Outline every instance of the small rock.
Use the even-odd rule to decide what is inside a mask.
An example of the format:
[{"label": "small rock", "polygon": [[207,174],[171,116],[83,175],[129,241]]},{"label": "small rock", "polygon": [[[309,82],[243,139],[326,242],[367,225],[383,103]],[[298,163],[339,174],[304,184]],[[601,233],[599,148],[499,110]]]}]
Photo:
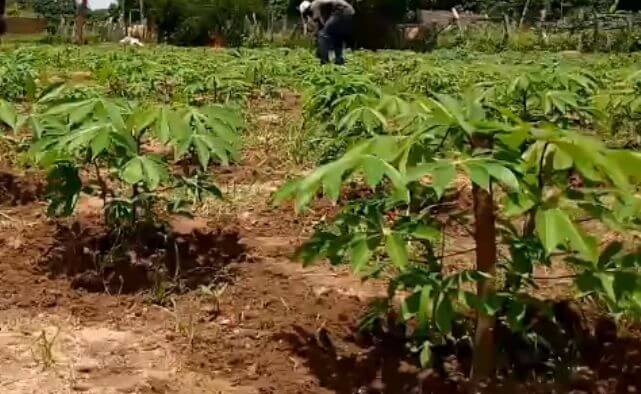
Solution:
[{"label": "small rock", "polygon": [[78,362],[75,366],[75,370],[78,372],[84,373],[88,373],[93,371],[99,368],[99,364],[97,360],[91,359],[83,359],[78,361]]},{"label": "small rock", "polygon": [[278,124],[280,120],[280,117],[276,114],[265,114],[267,115],[262,115],[258,117],[258,120],[261,122],[269,123],[274,124]]},{"label": "small rock", "polygon": [[72,387],[73,390],[75,391],[82,392],[86,392],[90,390],[91,388],[92,387],[87,384],[83,383],[75,383]]},{"label": "small rock", "polygon": [[328,287],[322,286],[321,287],[315,288],[313,290],[316,297],[321,297],[326,294],[330,292],[330,290]]}]

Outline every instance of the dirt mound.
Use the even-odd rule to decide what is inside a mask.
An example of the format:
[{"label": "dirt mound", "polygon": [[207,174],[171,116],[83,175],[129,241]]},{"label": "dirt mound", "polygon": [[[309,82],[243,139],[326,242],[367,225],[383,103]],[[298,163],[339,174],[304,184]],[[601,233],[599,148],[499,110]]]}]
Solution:
[{"label": "dirt mound", "polygon": [[10,172],[0,171],[0,204],[8,204],[14,206],[21,205],[25,205],[38,200],[44,196],[45,188],[43,182],[39,181],[35,176],[20,175]]},{"label": "dirt mound", "polygon": [[232,262],[243,261],[245,257],[245,246],[241,243],[239,233],[232,229],[206,231],[195,229],[188,233],[177,233],[172,231],[165,225],[143,225],[135,233],[129,234],[110,232],[99,226],[83,226],[77,222],[69,226],[60,224],[56,230],[54,247],[41,259],[40,266],[43,271],[54,277],[63,276],[71,278],[71,286],[93,292],[105,291],[111,294],[133,293],[144,289],[157,288],[171,282],[171,287],[183,291],[214,282],[228,280],[231,276],[228,267]]}]

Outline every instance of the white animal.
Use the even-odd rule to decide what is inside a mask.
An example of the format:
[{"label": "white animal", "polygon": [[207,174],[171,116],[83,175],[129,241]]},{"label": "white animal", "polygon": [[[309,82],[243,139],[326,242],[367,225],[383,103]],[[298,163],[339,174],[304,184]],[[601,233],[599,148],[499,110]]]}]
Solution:
[{"label": "white animal", "polygon": [[127,36],[130,36],[142,40],[146,39],[148,35],[150,32],[145,25],[141,24],[136,24],[134,25],[130,25],[127,30]]},{"label": "white animal", "polygon": [[138,39],[130,36],[128,36],[120,40],[120,44],[133,46],[137,46],[141,47],[145,45]]}]

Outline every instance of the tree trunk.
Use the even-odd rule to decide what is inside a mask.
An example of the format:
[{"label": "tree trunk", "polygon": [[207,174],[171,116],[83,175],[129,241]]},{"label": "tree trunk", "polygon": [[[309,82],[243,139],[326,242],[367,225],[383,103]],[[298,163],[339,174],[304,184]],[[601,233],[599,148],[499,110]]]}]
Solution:
[{"label": "tree trunk", "polygon": [[[476,260],[477,269],[492,276],[492,278],[478,283],[477,293],[482,300],[492,295],[495,291],[493,278],[496,268],[496,258],[497,254],[496,235],[495,209],[491,184],[489,191],[474,184],[473,192],[475,224]],[[495,366],[495,350],[494,331],[496,321],[495,317],[487,316],[479,312],[477,317],[477,321],[473,353],[473,361],[471,377],[474,385],[489,377],[493,373]],[[476,134],[472,138],[473,147],[481,149],[488,149],[492,147],[492,141],[491,137]]]},{"label": "tree trunk", "polygon": [[530,0],[526,0],[522,13],[519,23],[518,27],[521,29],[524,23],[526,17],[529,10]]},{"label": "tree trunk", "polygon": [[82,0],[78,14],[76,20],[76,43],[80,45],[85,43],[84,33],[84,29],[88,8],[88,0]]},{"label": "tree trunk", "polygon": [[0,36],[5,34],[7,29],[5,16],[6,6],[6,0],[0,0]]}]

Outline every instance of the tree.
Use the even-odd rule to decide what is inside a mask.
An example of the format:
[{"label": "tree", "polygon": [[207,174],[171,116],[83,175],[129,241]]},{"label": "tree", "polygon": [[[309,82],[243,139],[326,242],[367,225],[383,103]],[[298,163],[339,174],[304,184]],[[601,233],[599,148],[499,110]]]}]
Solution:
[{"label": "tree", "polygon": [[88,10],[88,0],[82,0],[80,5],[78,8],[78,12],[76,20],[76,42],[81,45],[85,43],[84,32],[84,24],[85,26]]},{"label": "tree", "polygon": [[6,29],[7,29],[5,16],[6,8],[6,0],[0,0],[0,36],[4,35],[6,33]]},{"label": "tree", "polygon": [[154,21],[158,29],[159,40],[164,40],[181,45],[205,45],[210,43],[213,36],[218,35],[229,45],[239,45],[247,28],[246,19],[255,16],[259,19],[263,19],[265,12],[265,6],[262,0],[198,0],[194,1],[178,0],[157,0],[146,5],[148,17]]},{"label": "tree", "polygon": [[51,20],[58,20],[61,16],[68,17],[75,15],[76,9],[75,0],[34,0],[32,4],[33,11],[39,15]]}]

